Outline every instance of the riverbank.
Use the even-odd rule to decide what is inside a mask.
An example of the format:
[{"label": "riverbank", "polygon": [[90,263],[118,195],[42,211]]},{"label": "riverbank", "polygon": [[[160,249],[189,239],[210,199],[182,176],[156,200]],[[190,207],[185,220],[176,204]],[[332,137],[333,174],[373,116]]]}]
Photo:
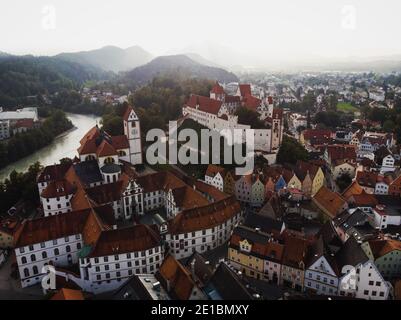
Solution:
[{"label": "riverbank", "polygon": [[30,165],[36,162],[39,162],[43,165],[50,165],[59,162],[60,159],[67,157],[73,158],[77,154],[76,151],[79,146],[79,142],[83,135],[91,128],[100,122],[100,117],[92,115],[85,115],[66,113],[67,117],[72,123],[74,127],[57,136],[50,144],[38,150],[32,154],[17,161],[12,163],[0,170],[0,181],[4,181],[14,169],[19,172],[24,172],[28,169]]}]

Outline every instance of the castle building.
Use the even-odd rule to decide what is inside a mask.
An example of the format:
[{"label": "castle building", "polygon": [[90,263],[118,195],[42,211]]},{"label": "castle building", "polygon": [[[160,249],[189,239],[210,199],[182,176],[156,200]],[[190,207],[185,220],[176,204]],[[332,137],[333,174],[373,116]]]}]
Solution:
[{"label": "castle building", "polygon": [[[259,114],[259,119],[265,123],[267,129],[255,129],[254,135],[255,139],[255,150],[267,153],[275,153],[279,148],[282,141],[284,129],[283,114],[282,109],[275,109],[273,103],[272,97],[260,99],[252,95],[250,84],[240,84],[237,92],[235,96],[227,95],[221,85],[216,83],[210,92],[210,96],[206,97],[192,94],[182,109],[183,116],[187,117],[212,130],[220,131],[224,129],[240,129],[244,132],[248,129],[252,129],[250,125],[243,124],[239,123],[238,117],[235,113],[238,108],[243,107],[254,111]],[[245,135],[243,135],[243,142],[245,142]]]}]

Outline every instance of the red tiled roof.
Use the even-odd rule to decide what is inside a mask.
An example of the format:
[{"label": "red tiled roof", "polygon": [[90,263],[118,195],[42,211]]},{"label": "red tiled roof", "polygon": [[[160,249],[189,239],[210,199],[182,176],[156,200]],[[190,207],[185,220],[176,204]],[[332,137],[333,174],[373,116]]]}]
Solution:
[{"label": "red tiled roof", "polygon": [[275,108],[274,110],[273,108],[273,119],[282,119],[283,117],[283,109],[279,108]]},{"label": "red tiled roof", "polygon": [[260,106],[261,102],[261,100],[251,95],[246,95],[243,99],[243,106],[244,106],[249,109],[257,111],[255,110]]},{"label": "red tiled roof", "polygon": [[75,188],[71,183],[64,179],[63,180],[53,181],[48,184],[46,188],[42,191],[41,196],[41,197],[46,198],[55,198],[69,195],[73,194],[76,190],[76,186]]},{"label": "red tiled roof", "polygon": [[15,125],[16,128],[33,128],[34,124],[34,123],[33,119],[21,119],[17,121]]},{"label": "red tiled roof", "polygon": [[222,95],[220,94],[225,94],[224,88],[216,81],[216,82],[212,88],[211,93],[217,94]]},{"label": "red tiled roof", "polygon": [[211,99],[207,97],[196,95],[191,95],[186,105],[190,107],[195,109],[198,105],[201,111],[217,115],[222,105],[222,102],[218,100]]},{"label": "red tiled roof", "polygon": [[62,179],[68,170],[71,166],[70,162],[67,164],[61,164],[46,166],[40,173],[37,180],[38,183]]},{"label": "red tiled roof", "polygon": [[268,103],[269,105],[273,104],[273,97],[272,96],[268,96]]},{"label": "red tiled roof", "polygon": [[160,236],[158,232],[150,226],[142,224],[138,224],[130,227],[104,231],[100,235],[92,251],[89,255],[91,257],[99,257],[127,253],[145,251],[160,246]]},{"label": "red tiled roof", "polygon": [[122,135],[118,136],[112,136],[111,138],[113,147],[117,150],[126,149],[130,148],[129,147],[129,143],[127,137],[128,136]]},{"label": "red tiled roof", "polygon": [[213,177],[218,173],[222,173],[220,174],[223,175],[223,173],[225,170],[225,169],[216,165],[210,164],[209,164],[205,174],[206,176]]},{"label": "red tiled roof", "polygon": [[329,130],[312,129],[308,129],[302,132],[303,135],[305,140],[309,140],[313,138],[321,138],[319,139],[325,138],[327,139],[331,137],[332,132]]},{"label": "red tiled roof", "polygon": [[34,244],[78,234],[82,234],[85,225],[88,217],[91,211],[90,209],[80,211],[76,211],[37,219],[24,221],[17,232],[15,239],[15,247],[17,248],[29,245]]},{"label": "red tiled roof", "polygon": [[379,203],[375,195],[366,193],[364,190],[359,194],[356,194],[351,197],[355,206],[368,207],[374,207],[379,204]]},{"label": "red tiled roof", "polygon": [[123,120],[128,121],[130,115],[133,110],[132,106],[128,105],[125,111],[123,116]]},{"label": "red tiled roof", "polygon": [[372,251],[373,255],[375,259],[379,258],[393,251],[401,251],[401,241],[390,239],[386,239],[382,240],[373,240],[369,241],[369,245]]},{"label": "red tiled roof", "polygon": [[357,174],[356,179],[355,179],[358,183],[361,186],[373,188],[375,187],[378,177],[378,173],[374,172],[363,171],[359,171]]},{"label": "red tiled roof", "polygon": [[226,95],[224,99],[224,102],[227,103],[240,103],[241,99],[239,96],[234,96]]},{"label": "red tiled roof", "polygon": [[117,151],[116,150],[108,141],[104,140],[103,140],[97,149],[97,151],[96,152],[98,157],[104,157],[118,155]]},{"label": "red tiled roof", "polygon": [[[191,276],[191,273],[178,261],[172,256],[169,253],[165,258],[156,276],[165,287],[169,287],[169,292],[173,299],[184,300],[188,300],[191,296],[192,291],[196,285],[194,281]],[[166,284],[170,284],[167,286]]]},{"label": "red tiled roof", "polygon": [[338,193],[330,191],[327,187],[323,186],[315,195],[313,198],[314,203],[322,210],[323,210],[333,218],[340,213],[342,209],[346,204],[345,199],[341,197]]},{"label": "red tiled roof", "polygon": [[242,97],[245,97],[249,95],[252,95],[251,89],[251,85],[249,84],[240,84],[239,87],[240,93]]},{"label": "red tiled roof", "polygon": [[345,160],[347,159],[355,161],[356,159],[356,155],[355,146],[349,145],[330,145],[326,147],[331,162],[333,162],[336,160]]},{"label": "red tiled roof", "polygon": [[288,236],[285,240],[284,249],[283,260],[283,264],[287,266],[293,267],[299,269],[303,269],[301,263],[303,263],[303,267],[305,267],[306,258],[307,258],[308,243],[305,239]]},{"label": "red tiled roof", "polygon": [[185,210],[176,215],[174,219],[169,221],[169,229],[172,234],[181,234],[201,230],[210,229],[225,222],[233,217],[241,211],[239,203],[234,197],[230,197],[221,201],[217,201],[206,206]]}]

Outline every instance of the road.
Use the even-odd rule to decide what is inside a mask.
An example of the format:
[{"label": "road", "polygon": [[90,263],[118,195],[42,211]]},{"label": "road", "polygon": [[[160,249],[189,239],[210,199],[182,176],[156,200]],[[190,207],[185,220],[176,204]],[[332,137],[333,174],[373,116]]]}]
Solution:
[{"label": "road", "polygon": [[36,300],[43,299],[43,294],[40,285],[22,289],[21,285],[19,280],[15,280],[10,276],[11,272],[11,261],[10,256],[7,261],[4,265],[0,267],[0,300]]}]

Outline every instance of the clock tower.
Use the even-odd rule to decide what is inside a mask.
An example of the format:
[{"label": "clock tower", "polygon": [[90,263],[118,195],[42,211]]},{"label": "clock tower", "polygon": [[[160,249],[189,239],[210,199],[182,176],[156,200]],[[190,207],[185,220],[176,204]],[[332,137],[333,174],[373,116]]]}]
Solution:
[{"label": "clock tower", "polygon": [[139,119],[137,115],[131,106],[128,106],[125,112],[124,117],[124,133],[128,139],[129,145],[129,155],[130,163],[134,165],[141,164],[143,163],[142,153],[141,136],[140,123]]}]

